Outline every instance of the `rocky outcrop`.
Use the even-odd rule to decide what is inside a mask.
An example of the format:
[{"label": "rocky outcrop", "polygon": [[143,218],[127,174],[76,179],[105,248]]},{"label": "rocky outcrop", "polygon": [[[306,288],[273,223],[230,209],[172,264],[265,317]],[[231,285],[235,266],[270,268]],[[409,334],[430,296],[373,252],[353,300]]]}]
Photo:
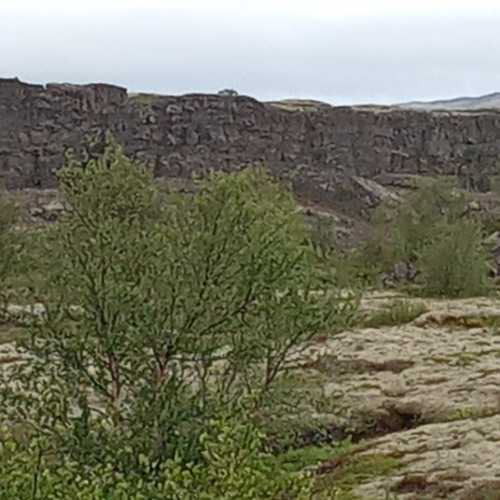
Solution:
[{"label": "rocky outcrop", "polygon": [[370,481],[355,488],[355,493],[359,499],[382,500],[389,498],[401,500],[432,500],[436,499],[459,500],[494,500],[500,498],[500,477],[498,465],[500,458],[500,415],[475,419],[471,418],[453,422],[427,425],[370,442],[371,452],[388,457],[396,457],[401,467],[395,474]]},{"label": "rocky outcrop", "polygon": [[[363,428],[370,438],[361,442],[355,452],[357,456],[377,456],[397,460],[400,467],[382,476],[362,479],[353,492],[360,499],[383,500],[389,498],[416,500],[443,498],[454,500],[499,498],[500,483],[500,366],[498,362],[500,351],[499,327],[500,311],[496,298],[481,298],[461,300],[405,299],[421,301],[428,309],[410,323],[389,327],[352,329],[335,337],[318,341],[304,355],[306,378],[316,381],[317,398],[330,413],[321,415],[321,420],[351,427],[356,435],[363,435]],[[365,314],[390,307],[398,296],[380,293],[367,296],[361,302]],[[332,468],[327,464],[321,467],[327,472]]]},{"label": "rocky outcrop", "polygon": [[101,84],[77,86],[64,84],[30,85],[15,79],[0,79],[0,180],[10,188],[44,188],[56,186],[55,172],[62,165],[66,148],[80,150],[87,137],[109,130],[124,144],[127,152],[148,163],[158,176],[189,178],[194,173],[202,173],[210,169],[235,170],[250,164],[265,163],[275,175],[287,179],[299,195],[314,203],[341,209],[348,203],[350,210],[362,214],[384,193],[377,187],[358,179],[380,180],[403,174],[432,175],[459,175],[468,187],[486,190],[488,175],[495,174],[500,153],[500,112],[493,111],[474,113],[429,113],[391,108],[319,107],[313,112],[293,111],[262,103],[245,96],[189,95],[176,97],[141,94],[129,96],[124,88]]}]

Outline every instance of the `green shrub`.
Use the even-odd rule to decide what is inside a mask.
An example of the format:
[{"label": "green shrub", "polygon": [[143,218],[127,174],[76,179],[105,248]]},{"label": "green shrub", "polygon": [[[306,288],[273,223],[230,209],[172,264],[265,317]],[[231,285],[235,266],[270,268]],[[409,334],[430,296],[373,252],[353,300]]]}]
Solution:
[{"label": "green shrub", "polygon": [[[355,252],[358,262],[357,269],[365,269],[365,274],[373,280],[382,274],[392,272],[397,264],[404,263],[411,264],[417,270],[417,281],[422,287],[422,293],[429,295],[437,295],[455,297],[477,295],[486,292],[488,288],[486,262],[487,255],[482,246],[482,229],[479,222],[469,215],[467,209],[469,199],[466,194],[458,191],[449,183],[440,181],[420,188],[400,206],[380,206],[373,218],[374,225],[373,236]],[[397,321],[397,317],[391,318],[392,314],[406,316],[406,311],[389,311],[374,319],[376,323]]]},{"label": "green shrub", "polygon": [[437,182],[430,185],[422,186],[407,198],[403,204],[397,206],[384,204],[377,208],[372,218],[373,232],[371,238],[362,246],[367,265],[377,267],[381,272],[390,271],[393,265],[402,261],[414,262],[423,248],[439,234],[440,226],[443,222],[452,223],[461,218],[465,211],[467,203],[467,199],[465,195],[453,189],[449,182]]},{"label": "green shrub", "polygon": [[174,481],[178,478],[177,483],[172,489],[171,498],[186,500],[197,498],[201,500],[247,500],[312,499],[312,481],[301,471],[289,472],[282,468],[275,458],[260,451],[263,443],[263,436],[251,428],[230,421],[217,424],[206,434],[202,437],[204,463],[187,469],[180,466],[171,466],[169,471]]},{"label": "green shrub", "polygon": [[337,283],[343,288],[353,288],[361,292],[366,289],[376,286],[381,272],[386,269],[391,268],[388,262],[392,262],[392,257],[386,258],[383,254],[387,249],[378,245],[373,238],[351,250],[334,256],[333,265],[335,266]]},{"label": "green shrub", "polygon": [[162,206],[150,173],[126,157],[120,147],[109,143],[101,157],[82,163],[70,157],[59,178],[70,210],[50,228],[41,249],[48,273],[39,294],[45,301],[46,314],[33,325],[29,339],[22,344],[31,361],[6,374],[0,392],[0,411],[4,420],[32,427],[36,435],[50,436],[58,452],[72,460],[93,467],[114,459],[115,469],[132,474],[143,468],[136,457],[144,455],[151,463],[181,457],[183,461],[200,460],[199,437],[212,419],[245,400],[247,420],[279,409],[277,388],[288,376],[287,356],[318,333],[329,332],[353,313],[353,299],[336,290],[319,287],[314,279],[314,256],[307,241],[304,223],[291,195],[261,171],[249,170],[234,175],[212,174],[200,184],[195,196],[174,197],[168,207]]},{"label": "green shrub", "polygon": [[239,422],[232,418],[210,421],[206,432],[200,436],[201,460],[197,463],[186,464],[179,458],[153,463],[144,455],[135,457],[142,467],[144,475],[130,474],[124,475],[114,469],[111,463],[104,462],[96,466],[82,465],[53,453],[47,441],[37,439],[25,446],[11,439],[5,439],[0,445],[0,500],[30,500],[36,498],[63,500],[70,498],[82,500],[202,500],[311,500],[312,479],[302,472],[290,473],[280,467],[274,458],[263,451],[263,436],[253,427]]},{"label": "green shrub", "polygon": [[394,258],[398,261],[415,261],[423,249],[439,235],[443,224],[453,224],[462,218],[466,210],[468,200],[465,194],[458,191],[447,182],[441,181],[419,189],[399,208],[393,221],[392,230],[392,243],[394,247]]},{"label": "green shrub", "polygon": [[420,281],[423,293],[430,296],[467,297],[482,295],[488,292],[489,288],[487,277],[488,268],[487,261],[488,256],[482,244],[481,228],[473,222],[464,220],[441,226],[440,234],[422,250],[418,260],[418,267],[420,271]]}]

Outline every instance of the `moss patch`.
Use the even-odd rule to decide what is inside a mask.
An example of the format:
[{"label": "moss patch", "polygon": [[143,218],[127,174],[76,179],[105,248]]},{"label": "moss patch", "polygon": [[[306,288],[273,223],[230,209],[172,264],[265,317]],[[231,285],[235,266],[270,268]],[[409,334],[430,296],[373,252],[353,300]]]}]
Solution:
[{"label": "moss patch", "polygon": [[459,408],[447,415],[446,421],[453,421],[470,420],[468,419],[475,420],[483,418],[488,418],[498,414],[500,412],[500,408],[489,408],[467,407]]},{"label": "moss patch", "polygon": [[319,493],[334,495],[330,498],[355,499],[356,497],[351,493],[354,488],[373,479],[387,476],[401,467],[400,462],[395,458],[380,454],[347,454],[329,461],[322,464],[318,470],[317,488]]},{"label": "moss patch", "polygon": [[428,311],[428,310],[424,304],[420,302],[412,302],[404,300],[398,300],[389,304],[380,310],[363,319],[360,326],[367,328],[378,328],[386,326],[395,326],[409,323]]},{"label": "moss patch", "polygon": [[281,468],[291,472],[298,472],[309,468],[321,466],[321,464],[332,460],[332,457],[341,456],[347,454],[352,447],[349,441],[345,441],[336,446],[309,446],[301,448],[289,450],[277,456],[276,457],[276,462]]},{"label": "moss patch", "polygon": [[149,105],[153,104],[157,99],[158,101],[159,96],[154,94],[139,93],[134,95],[129,96],[129,101],[142,105]]},{"label": "moss patch", "polygon": [[19,326],[17,326],[7,323],[0,323],[0,344],[17,341],[21,339],[25,333],[25,329]]}]

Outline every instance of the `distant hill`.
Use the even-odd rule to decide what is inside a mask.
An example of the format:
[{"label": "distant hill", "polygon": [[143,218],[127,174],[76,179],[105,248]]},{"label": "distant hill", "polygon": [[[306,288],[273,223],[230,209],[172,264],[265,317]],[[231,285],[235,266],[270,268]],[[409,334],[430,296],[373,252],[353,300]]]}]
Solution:
[{"label": "distant hill", "polygon": [[476,110],[483,109],[500,108],[500,92],[493,93],[477,97],[460,97],[447,100],[439,100],[426,102],[424,101],[417,101],[399,104],[397,106],[408,109],[425,110]]}]

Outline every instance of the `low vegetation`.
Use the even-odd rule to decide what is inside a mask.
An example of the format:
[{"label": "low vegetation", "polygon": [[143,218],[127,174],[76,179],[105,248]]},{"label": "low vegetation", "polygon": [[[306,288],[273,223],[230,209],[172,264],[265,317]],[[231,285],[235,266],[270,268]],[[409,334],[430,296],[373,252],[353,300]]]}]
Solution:
[{"label": "low vegetation", "polygon": [[0,191],[0,322],[4,313],[4,309],[9,297],[9,280],[14,273],[15,265],[18,260],[20,240],[18,233],[15,229],[18,216],[18,210],[10,196],[7,193]]},{"label": "low vegetation", "polygon": [[411,291],[424,296],[469,297],[488,293],[491,287],[488,275],[489,270],[484,227],[481,219],[469,211],[469,200],[467,195],[445,182],[440,181],[419,188],[403,205],[383,205],[376,210],[373,220],[373,236],[348,255],[348,266],[353,273],[353,279],[362,279],[373,286],[380,285],[381,277],[387,277],[401,287],[410,287]]},{"label": "low vegetation", "polygon": [[[199,438],[201,457],[197,462],[186,462],[178,456],[163,462],[153,462],[145,455],[138,455],[136,467],[142,472],[130,471],[126,474],[116,471],[111,463],[102,461],[94,464],[83,464],[59,453],[47,453],[48,443],[41,439],[33,439],[27,446],[13,440],[4,441],[0,453],[0,500],[42,498],[60,499],[75,498],[89,500],[141,500],[145,499],[206,500],[243,500],[293,498],[300,500],[310,499],[312,492],[310,479],[304,474],[290,474],[275,466],[269,455],[262,451],[264,437],[254,428],[237,421],[234,416],[230,419],[222,419],[207,422],[207,428]],[[127,450],[116,446],[115,453],[127,453]]]},{"label": "low vegetation", "polygon": [[409,323],[427,311],[425,304],[418,302],[412,302],[408,300],[396,300],[385,306],[380,310],[368,315],[361,322],[361,326],[368,328],[379,328],[385,326],[394,326]]},{"label": "low vegetation", "polygon": [[441,232],[421,252],[418,259],[418,267],[421,273],[420,280],[422,284],[422,292],[427,295],[434,296],[456,297],[479,296],[488,293],[490,286],[487,279],[488,273],[488,256],[483,244],[480,226],[472,221],[463,220],[450,224],[443,225]]},{"label": "low vegetation", "polygon": [[394,458],[376,454],[357,454],[355,453],[344,456],[340,456],[326,463],[322,466],[322,470],[329,473],[322,476],[318,482],[318,487],[325,491],[334,492],[332,498],[337,498],[343,500],[358,500],[352,493],[352,488],[372,478],[383,477],[392,472],[396,471],[400,466],[399,461]]}]

